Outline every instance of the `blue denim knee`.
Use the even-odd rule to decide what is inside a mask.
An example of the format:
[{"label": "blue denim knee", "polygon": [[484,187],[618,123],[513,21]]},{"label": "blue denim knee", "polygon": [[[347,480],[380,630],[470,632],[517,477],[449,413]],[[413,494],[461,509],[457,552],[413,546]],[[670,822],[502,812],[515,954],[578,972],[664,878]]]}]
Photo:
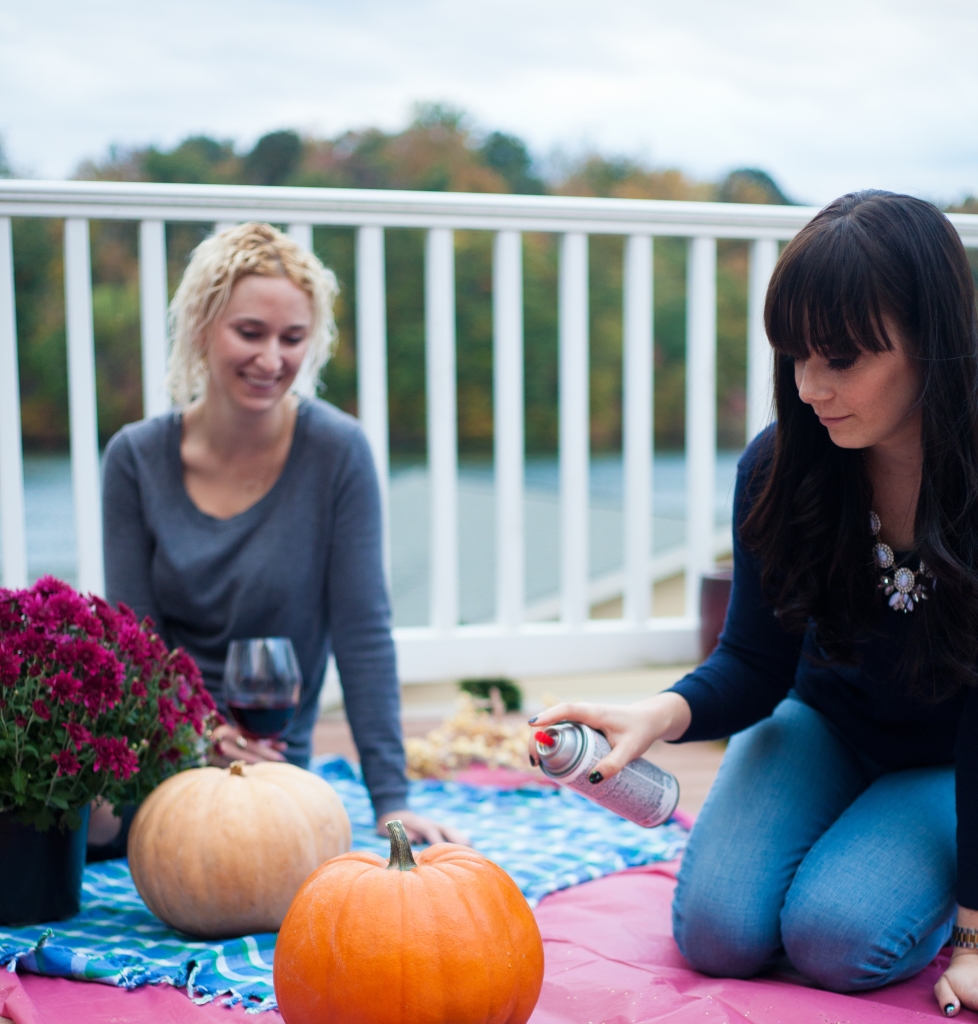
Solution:
[{"label": "blue denim knee", "polygon": [[912,935],[906,932],[900,933],[893,922],[877,916],[872,920],[856,920],[850,912],[832,915],[823,903],[817,906],[807,905],[790,891],[782,916],[782,939],[787,956],[796,969],[820,986],[833,991],[848,992],[868,990],[912,977],[931,962],[949,938],[954,919],[953,914],[939,927],[915,943]]},{"label": "blue denim knee", "polygon": [[709,858],[704,871],[687,862],[683,866],[681,883],[677,887],[672,908],[673,934],[682,955],[695,970],[717,977],[748,978],[773,966],[780,956],[780,936],[757,911],[756,902],[736,880],[718,880],[711,869],[716,865]]}]

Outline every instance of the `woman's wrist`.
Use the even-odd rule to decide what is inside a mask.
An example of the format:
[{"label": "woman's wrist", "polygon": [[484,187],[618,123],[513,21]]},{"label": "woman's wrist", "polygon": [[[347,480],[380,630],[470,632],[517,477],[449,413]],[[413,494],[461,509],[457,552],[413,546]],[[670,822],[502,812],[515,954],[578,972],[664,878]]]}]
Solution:
[{"label": "woman's wrist", "polygon": [[655,713],[663,727],[658,733],[658,739],[665,741],[674,741],[680,739],[689,728],[692,716],[690,706],[683,696],[673,691],[667,691],[657,695],[649,700],[650,707],[654,709]]}]

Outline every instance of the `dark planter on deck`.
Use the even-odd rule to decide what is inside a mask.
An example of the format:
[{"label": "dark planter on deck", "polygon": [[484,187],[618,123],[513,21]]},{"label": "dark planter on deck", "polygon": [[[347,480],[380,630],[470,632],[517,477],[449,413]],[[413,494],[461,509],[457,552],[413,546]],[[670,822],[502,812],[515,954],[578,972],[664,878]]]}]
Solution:
[{"label": "dark planter on deck", "polygon": [[89,809],[87,805],[81,813],[82,825],[77,831],[53,827],[42,833],[30,826],[14,821],[9,813],[0,813],[0,926],[19,926],[62,920],[79,913],[82,877],[85,864]]},{"label": "dark planter on deck", "polygon": [[703,576],[701,581],[700,610],[701,619],[700,636],[701,659],[705,660],[712,652],[716,646],[724,624],[732,585],[733,569],[720,569]]}]

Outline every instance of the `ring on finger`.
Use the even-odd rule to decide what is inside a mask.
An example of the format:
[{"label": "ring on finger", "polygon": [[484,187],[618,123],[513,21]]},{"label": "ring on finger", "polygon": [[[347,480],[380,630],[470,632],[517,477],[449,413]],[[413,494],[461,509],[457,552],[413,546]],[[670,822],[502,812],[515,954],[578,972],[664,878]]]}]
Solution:
[{"label": "ring on finger", "polygon": [[247,740],[243,736],[239,735],[235,737],[235,745],[241,749],[245,749],[247,746]]}]

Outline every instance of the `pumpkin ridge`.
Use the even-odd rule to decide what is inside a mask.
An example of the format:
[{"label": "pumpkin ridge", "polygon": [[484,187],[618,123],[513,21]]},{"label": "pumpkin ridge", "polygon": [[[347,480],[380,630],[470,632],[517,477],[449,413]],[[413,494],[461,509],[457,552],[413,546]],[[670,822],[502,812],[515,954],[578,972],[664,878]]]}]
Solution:
[{"label": "pumpkin ridge", "polygon": [[[166,794],[171,802],[156,805],[151,820],[156,838],[167,833],[167,826],[174,812],[181,810],[184,802],[183,794],[186,787],[182,781],[172,787],[173,792]],[[183,919],[177,908],[169,898],[169,888],[153,884],[151,887],[152,901],[143,896],[154,914],[164,920],[173,921],[178,918]],[[151,879],[154,882],[161,877],[165,879],[170,878],[176,871],[175,865],[171,863],[161,862],[157,842],[149,845]],[[180,880],[177,876],[175,891],[179,888]]]},{"label": "pumpkin ridge", "polygon": [[[332,918],[332,926],[330,931],[328,948],[333,955],[334,963],[337,958],[336,953],[337,948],[336,937],[337,933],[343,934],[345,930],[342,925],[350,909],[356,911],[357,903],[355,896],[359,881],[368,872],[366,868],[354,877],[346,887],[340,901]],[[338,996],[342,1002],[342,994],[338,992],[335,986],[329,986],[327,993],[326,1012],[323,1019],[330,1020],[339,1017],[342,1012],[342,1006],[336,1006],[335,1001]],[[310,935],[311,942],[315,947],[316,935]]]},{"label": "pumpkin ridge", "polygon": [[[495,983],[494,973],[491,968],[492,955],[473,958],[474,962],[466,964],[466,984],[474,986],[474,979],[470,973],[475,965],[480,970],[482,999],[485,1011],[482,1024],[493,1020],[493,1002]],[[457,879],[446,872],[440,872],[442,884],[452,884],[455,898],[464,907],[468,920],[468,926],[465,930],[466,935],[475,934],[477,925],[484,926],[483,915],[477,914],[470,899],[470,891],[466,886],[457,886]],[[490,951],[492,950],[492,942],[495,936],[487,933],[484,927],[479,927],[479,933],[484,942],[488,942]],[[462,965],[456,963],[452,965],[457,969]]]}]

